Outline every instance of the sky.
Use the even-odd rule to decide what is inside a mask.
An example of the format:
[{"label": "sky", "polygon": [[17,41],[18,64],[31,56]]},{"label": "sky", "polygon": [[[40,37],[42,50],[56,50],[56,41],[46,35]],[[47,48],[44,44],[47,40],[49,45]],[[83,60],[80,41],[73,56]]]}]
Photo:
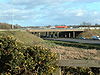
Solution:
[{"label": "sky", "polygon": [[88,22],[94,24],[100,24],[100,0],[0,0],[0,22],[12,24],[18,24],[22,26],[42,26],[46,25],[44,26],[51,25],[74,25],[81,24],[83,22]]}]

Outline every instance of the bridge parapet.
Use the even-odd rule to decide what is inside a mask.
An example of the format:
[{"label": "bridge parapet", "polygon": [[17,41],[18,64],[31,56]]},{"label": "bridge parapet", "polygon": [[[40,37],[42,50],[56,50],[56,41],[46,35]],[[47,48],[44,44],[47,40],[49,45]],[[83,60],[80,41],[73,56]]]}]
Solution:
[{"label": "bridge parapet", "polygon": [[81,33],[85,31],[82,29],[33,29],[35,30],[31,29],[27,31],[29,32],[36,35],[40,37],[42,37],[47,38],[45,37],[53,38],[57,37],[57,38],[61,37],[59,38],[75,38]]},{"label": "bridge parapet", "polygon": [[62,32],[67,31],[84,31],[84,29],[31,29],[27,31],[32,32],[61,32],[64,31]]}]

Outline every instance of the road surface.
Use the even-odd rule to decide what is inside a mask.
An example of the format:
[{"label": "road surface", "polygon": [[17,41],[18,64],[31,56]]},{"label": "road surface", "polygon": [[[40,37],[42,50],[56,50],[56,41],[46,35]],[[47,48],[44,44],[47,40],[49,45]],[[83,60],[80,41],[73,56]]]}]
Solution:
[{"label": "road surface", "polygon": [[100,44],[100,40],[96,40],[88,39],[78,39],[66,38],[44,38],[46,40],[50,40],[61,41],[65,41],[69,42],[67,41],[72,42],[84,43],[93,44]]}]

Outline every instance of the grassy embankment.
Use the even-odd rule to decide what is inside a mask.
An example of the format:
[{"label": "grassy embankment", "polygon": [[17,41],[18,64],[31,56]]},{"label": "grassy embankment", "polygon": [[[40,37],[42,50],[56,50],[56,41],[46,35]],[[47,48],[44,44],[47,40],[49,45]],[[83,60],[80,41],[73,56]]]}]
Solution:
[{"label": "grassy embankment", "polygon": [[92,36],[100,36],[100,29],[98,30],[85,30],[85,32],[81,33],[82,34],[78,35],[86,38],[90,38],[90,40]]},{"label": "grassy embankment", "polygon": [[27,45],[37,45],[45,47],[43,48],[47,48],[51,49],[52,52],[60,53],[62,57],[62,59],[70,59],[68,58],[77,59],[85,59],[83,58],[88,59],[92,58],[91,59],[93,58],[94,59],[93,55],[94,56],[95,54],[96,58],[100,58],[96,55],[99,55],[96,53],[100,53],[96,51],[96,49],[100,49],[100,47],[98,46],[89,45],[89,46],[84,44],[74,43],[67,42],[55,41],[47,41],[40,38],[36,36],[34,36],[34,35],[27,32],[15,31],[6,31],[8,32],[4,31],[6,32],[0,32],[0,35],[12,35],[13,36],[18,40],[22,42]]},{"label": "grassy embankment", "polygon": [[37,37],[33,35],[28,33],[28,32],[14,31],[2,31],[4,32],[0,32],[0,36],[1,35],[9,36],[7,35],[12,36],[14,36],[17,40],[22,42],[27,45],[31,45],[35,43],[35,44],[40,43],[44,42],[43,41],[42,39],[38,38]]},{"label": "grassy embankment", "polygon": [[[72,46],[70,47],[63,47],[65,46],[61,47],[58,45],[57,46],[54,44],[54,41],[50,42],[47,42],[43,40],[42,39],[35,36],[34,35],[27,32],[13,31],[10,31],[6,32],[0,32],[0,35],[9,35],[13,36],[18,40],[22,42],[27,45],[42,45],[46,47],[47,46],[51,47],[55,46],[58,47],[52,51],[56,50],[54,51],[58,52],[56,51],[61,52],[62,58],[63,58],[67,59],[65,58],[69,59],[67,58],[71,59],[69,58],[78,59],[98,59],[99,57],[97,55],[98,52],[95,50],[91,51],[93,50],[89,50],[78,48],[74,48],[77,46],[71,47],[74,45],[69,45],[71,44],[67,42],[66,45],[67,46]],[[65,45],[65,42],[62,44]],[[59,40],[58,43],[60,43]]]},{"label": "grassy embankment", "polygon": [[22,31],[0,31],[0,35],[2,35],[9,36],[7,35],[13,36],[19,41],[25,44],[26,45],[37,45],[42,46],[46,48],[46,47],[49,48],[56,46],[54,45],[56,44],[52,44],[48,42],[47,42],[44,40],[36,36],[33,36],[35,35],[28,33],[30,32]]}]

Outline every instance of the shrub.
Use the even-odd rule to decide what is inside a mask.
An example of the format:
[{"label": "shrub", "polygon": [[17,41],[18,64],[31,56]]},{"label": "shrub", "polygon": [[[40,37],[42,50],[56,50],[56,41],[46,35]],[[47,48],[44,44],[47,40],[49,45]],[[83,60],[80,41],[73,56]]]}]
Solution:
[{"label": "shrub", "polygon": [[50,50],[42,47],[40,46],[26,46],[20,42],[16,40],[13,36],[0,36],[0,74],[19,75],[44,75],[50,74],[54,71],[56,66],[55,67],[56,54],[50,52]]},{"label": "shrub", "polygon": [[92,69],[91,68],[81,67],[62,67],[62,69],[63,75],[95,75],[92,71]]}]

